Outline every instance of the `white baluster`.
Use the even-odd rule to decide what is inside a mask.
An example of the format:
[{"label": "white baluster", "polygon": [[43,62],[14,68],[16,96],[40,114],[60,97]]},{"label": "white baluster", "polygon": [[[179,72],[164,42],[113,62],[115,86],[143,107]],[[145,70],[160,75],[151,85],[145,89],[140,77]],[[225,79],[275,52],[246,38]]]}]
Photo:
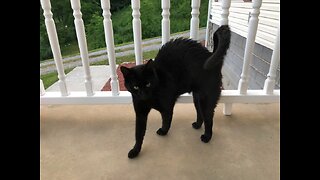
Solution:
[{"label": "white baluster", "polygon": [[41,5],[44,12],[43,14],[45,18],[45,23],[48,35],[49,41],[53,55],[58,74],[58,79],[59,79],[58,83],[60,88],[60,91],[62,96],[66,96],[69,94],[67,88],[65,78],[66,80],[66,76],[64,72],[64,68],[62,62],[62,58],[59,43],[55,25],[54,21],[52,17],[51,6],[50,0],[41,0]]},{"label": "white baluster", "polygon": [[[231,4],[231,0],[222,0],[221,5],[221,9],[222,9],[221,13],[221,17],[220,26],[224,25],[228,25],[228,23],[229,9]],[[232,103],[224,103],[223,110],[224,115],[231,115],[232,107]]]},{"label": "white baluster", "polygon": [[161,6],[163,10],[162,13],[162,18],[163,16],[162,21],[162,45],[169,41],[170,37],[170,18],[169,20],[170,12],[169,13],[170,5],[170,0],[162,0],[161,2]]},{"label": "white baluster", "polygon": [[80,0],[71,0],[71,6],[73,10],[73,15],[75,19],[74,21],[76,29],[76,33],[78,41],[82,63],[84,69],[85,75],[85,86],[87,94],[87,96],[92,96],[93,94],[92,83],[90,71],[89,60],[88,52],[87,48],[87,44],[85,34],[84,23],[82,19],[82,14],[80,10],[81,9]]},{"label": "white baluster", "polygon": [[207,21],[206,30],[205,43],[205,47],[208,47],[208,43],[209,33],[209,27],[210,19],[211,9],[212,3],[211,5],[212,0],[209,0],[208,5]]},{"label": "white baluster", "polygon": [[142,63],[142,37],[141,32],[142,34],[141,28],[140,11],[139,12],[140,6],[140,0],[131,0],[131,2],[133,13],[132,11],[133,21],[132,19],[133,27],[134,39],[135,55],[136,65],[138,65]]},{"label": "white baluster", "polygon": [[232,105],[232,103],[224,103],[223,106],[223,114],[226,115],[231,115]]},{"label": "white baluster", "polygon": [[249,75],[249,64],[251,63],[252,59],[252,54],[254,47],[256,34],[258,25],[258,20],[259,22],[258,16],[260,13],[260,9],[262,1],[263,0],[253,0],[252,6],[253,8],[249,22],[248,32],[245,49],[243,66],[241,76],[239,83],[238,88],[240,94],[247,94]]},{"label": "white baluster", "polygon": [[119,95],[119,84],[118,77],[116,71],[116,65],[115,52],[114,45],[113,30],[111,17],[110,6],[110,0],[101,0],[102,10],[103,8],[103,14],[102,14],[104,18],[103,22],[104,24],[105,39],[106,43],[109,65],[111,69],[111,77],[110,75],[111,81],[110,83],[111,87],[112,95],[115,96]]},{"label": "white baluster", "polygon": [[200,39],[199,38],[199,18],[200,10],[199,12],[200,4],[200,0],[192,0],[191,5],[192,10],[191,13],[192,17],[190,23],[190,38],[196,40]]},{"label": "white baluster", "polygon": [[267,74],[267,79],[265,80],[264,87],[264,92],[267,94],[273,94],[274,87],[275,85],[276,71],[280,61],[280,20],[279,22],[277,34],[277,36],[271,59],[271,62],[268,75]]},{"label": "white baluster", "polygon": [[40,94],[41,96],[45,94],[45,89],[43,83],[43,82],[40,78]]},{"label": "white baluster", "polygon": [[229,10],[231,2],[231,0],[222,0],[221,5],[222,10],[221,14],[221,18],[220,25],[227,25],[228,23]]}]

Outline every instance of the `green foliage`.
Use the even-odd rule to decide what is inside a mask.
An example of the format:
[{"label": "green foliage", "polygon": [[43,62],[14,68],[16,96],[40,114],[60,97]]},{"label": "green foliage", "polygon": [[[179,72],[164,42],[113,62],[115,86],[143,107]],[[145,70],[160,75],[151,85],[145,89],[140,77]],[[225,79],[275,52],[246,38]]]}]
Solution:
[{"label": "green foliage", "polygon": [[[63,56],[68,55],[70,47],[71,46],[77,44],[77,40],[75,30],[73,12],[71,8],[70,0],[51,0],[52,10],[57,30],[61,50]],[[106,47],[103,23],[102,11],[100,3],[100,0],[81,0],[81,11],[83,15],[82,17],[85,25],[88,47],[89,50]],[[114,41],[115,45],[133,41],[132,20],[132,10],[130,0],[111,0],[111,8],[114,37]],[[141,0],[140,3],[141,23],[142,29],[142,38],[144,39],[159,36],[161,36],[161,23],[162,17],[161,0]],[[191,0],[170,0],[170,33],[172,33],[189,30],[190,26],[191,12]],[[40,6],[40,60],[52,58],[52,54],[45,28],[42,8]],[[200,10],[200,27],[206,26],[208,2],[207,0],[202,0]]]},{"label": "green foliage", "polygon": [[118,11],[125,7],[130,6],[131,0],[110,0],[111,8],[111,10],[110,8],[111,13]]},{"label": "green foliage", "polygon": [[43,32],[41,33],[40,34],[40,61],[42,60],[49,59],[53,57],[49,42],[48,37],[44,23],[41,23],[42,22],[44,22],[43,11],[41,7],[40,7],[40,32]]},{"label": "green foliage", "polygon": [[146,0],[141,2],[141,7],[140,9],[141,17],[142,35],[142,39],[159,36],[161,36],[161,22],[162,18],[161,13],[162,12],[161,5],[161,1],[146,1]]},{"label": "green foliage", "polygon": [[171,15],[170,14],[171,28],[171,33],[173,33],[181,31],[189,30],[190,26],[191,10],[191,0],[179,0],[175,1],[171,1],[171,7],[170,11]]},{"label": "green foliage", "polygon": [[[141,0],[140,3],[141,23],[142,29],[142,38],[144,39],[159,36],[161,36],[161,22],[162,18],[161,13],[162,13],[161,4],[160,0],[156,1],[152,0]],[[189,30],[190,26],[191,10],[191,0],[176,0],[174,1],[170,1],[170,33],[173,33],[182,31]],[[116,44],[133,41],[132,22],[132,11],[131,6],[127,6],[127,7],[123,9],[112,14],[113,27],[114,33],[114,40]],[[207,16],[208,1],[203,0],[201,1],[200,16],[199,15],[200,22],[200,27],[206,26]]]},{"label": "green foliage", "polygon": [[114,42],[115,44],[119,44],[127,42],[133,41],[132,22],[132,11],[131,6],[127,6],[120,11],[118,11],[112,14],[111,19],[112,17],[113,26],[114,38]]},{"label": "green foliage", "polygon": [[[56,82],[58,81],[58,74],[55,70],[55,72],[53,72],[43,75],[40,76],[40,78],[43,82],[45,90],[46,89]],[[69,69],[65,69],[65,74],[66,74],[73,70],[75,68],[67,68]]]},{"label": "green foliage", "polygon": [[99,48],[104,47],[106,46],[105,41],[104,29],[103,24],[103,17],[100,15],[96,14],[93,14],[89,22],[86,26],[87,41],[88,45],[88,49],[91,50]]}]

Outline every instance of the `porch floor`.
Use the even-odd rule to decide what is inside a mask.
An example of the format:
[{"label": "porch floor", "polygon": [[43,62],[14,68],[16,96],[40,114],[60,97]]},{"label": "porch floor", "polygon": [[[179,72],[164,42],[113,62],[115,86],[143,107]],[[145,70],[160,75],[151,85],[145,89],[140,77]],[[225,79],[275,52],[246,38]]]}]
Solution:
[{"label": "porch floor", "polygon": [[133,108],[131,104],[117,105],[61,105],[41,106],[40,147],[40,175],[42,180],[58,179],[65,180],[85,180],[92,179],[97,180],[146,179],[191,180],[198,179],[233,180],[237,179],[250,180],[266,180],[279,179],[280,171],[280,139],[280,120],[279,103],[271,104],[233,104],[232,116],[224,116],[222,112],[223,104],[219,104],[216,109],[213,139],[207,144],[200,142],[200,136],[204,131],[203,127],[198,130],[192,128],[191,123],[195,120],[196,114],[193,104],[176,104],[171,128],[167,136],[161,137],[155,133],[161,124],[161,116],[157,111],[152,110],[149,117],[145,139],[140,155],[135,159],[128,159],[127,154],[134,144],[135,117]]}]

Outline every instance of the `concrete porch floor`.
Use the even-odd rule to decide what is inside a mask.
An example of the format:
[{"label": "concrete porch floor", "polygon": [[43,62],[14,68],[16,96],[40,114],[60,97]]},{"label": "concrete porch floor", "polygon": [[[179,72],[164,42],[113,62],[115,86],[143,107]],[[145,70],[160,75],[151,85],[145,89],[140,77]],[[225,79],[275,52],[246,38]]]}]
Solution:
[{"label": "concrete porch floor", "polygon": [[140,155],[135,159],[128,159],[127,154],[134,144],[135,117],[133,108],[131,104],[119,105],[61,105],[41,106],[40,149],[40,175],[42,180],[90,180],[164,179],[191,180],[203,179],[244,180],[270,180],[279,179],[280,173],[280,132],[280,115],[278,102],[271,104],[233,104],[232,116],[223,116],[221,103],[217,107],[214,120],[214,136],[210,143],[205,144],[200,141],[200,137],[204,130],[203,126],[198,131],[192,128],[191,123],[195,120],[196,114],[193,104],[176,104],[171,129],[166,137],[157,136],[156,131],[161,126],[161,115],[153,109],[149,116],[146,135]]}]

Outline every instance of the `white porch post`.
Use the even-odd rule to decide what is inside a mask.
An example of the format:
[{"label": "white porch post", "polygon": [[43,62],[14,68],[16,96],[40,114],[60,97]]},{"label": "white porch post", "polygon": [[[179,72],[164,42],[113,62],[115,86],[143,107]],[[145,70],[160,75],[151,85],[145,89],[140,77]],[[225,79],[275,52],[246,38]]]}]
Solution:
[{"label": "white porch post", "polygon": [[161,14],[163,18],[162,19],[162,45],[163,45],[167,42],[169,41],[170,37],[170,18],[169,20],[170,13],[169,8],[170,10],[170,0],[162,0],[161,3],[162,10],[162,14]]},{"label": "white porch post", "polygon": [[205,43],[205,47],[208,47],[208,43],[209,33],[209,25],[210,21],[211,7],[212,5],[211,4],[212,0],[209,0],[208,5],[207,20],[206,30]]},{"label": "white porch post", "polygon": [[192,10],[191,13],[192,17],[190,21],[190,38],[194,40],[199,40],[199,16],[200,12],[199,10],[200,6],[200,2],[202,1],[198,0],[192,0],[191,5]]},{"label": "white porch post", "polygon": [[[221,3],[221,9],[222,9],[221,13],[221,17],[220,26],[224,25],[228,25],[228,23],[229,9],[231,4],[231,0],[223,0]],[[232,109],[232,103],[224,103],[223,106],[223,114],[226,115],[231,115]]]},{"label": "white porch post", "polygon": [[226,115],[231,115],[232,107],[232,103],[224,103],[223,106],[223,114]]},{"label": "white porch post", "polygon": [[221,3],[222,12],[221,13],[221,17],[220,26],[223,25],[227,25],[228,23],[229,9],[231,4],[231,0],[223,0]]},{"label": "white porch post", "polygon": [[276,40],[271,59],[271,65],[270,63],[269,73],[267,74],[267,78],[265,81],[264,85],[264,89],[263,89],[266,94],[273,94],[274,87],[275,85],[276,71],[280,61],[280,19],[279,22],[278,27]]},{"label": "white porch post", "polygon": [[140,14],[140,10],[139,12],[140,6],[140,0],[131,0],[132,10],[133,10],[132,14],[133,18],[132,22],[133,26],[134,39],[134,43],[135,55],[136,65],[142,64],[142,36]]},{"label": "white porch post", "polygon": [[119,84],[118,77],[116,71],[116,65],[115,52],[114,45],[113,30],[111,17],[110,6],[110,0],[101,0],[101,5],[103,10],[103,14],[102,14],[104,18],[103,22],[104,24],[105,39],[106,43],[109,65],[111,69],[111,81],[110,83],[111,87],[112,95],[115,96],[119,95]]},{"label": "white porch post", "polygon": [[252,6],[253,10],[252,9],[250,20],[249,18],[248,34],[247,36],[245,49],[243,66],[240,80],[239,81],[238,90],[240,94],[247,94],[249,75],[249,66],[252,60],[252,54],[254,47],[256,34],[259,20],[258,17],[260,13],[260,9],[262,2],[262,0],[253,0]]},{"label": "white porch post", "polygon": [[82,18],[82,14],[80,10],[81,6],[80,4],[80,0],[71,0],[71,6],[73,10],[73,15],[75,19],[74,21],[76,29],[76,33],[78,41],[80,52],[81,57],[82,61],[82,64],[84,68],[85,76],[85,86],[87,94],[87,96],[91,96],[95,93],[93,93],[91,76],[89,62],[89,58],[88,54],[87,45],[85,34],[84,24]]},{"label": "white porch post", "polygon": [[49,41],[53,55],[56,67],[58,73],[58,77],[59,81],[58,82],[60,89],[61,95],[64,96],[68,96],[68,92],[66,84],[66,76],[64,72],[64,68],[62,62],[62,58],[59,43],[55,25],[54,21],[52,17],[51,6],[50,0],[41,0],[41,5],[44,12],[43,14],[45,18],[45,23],[48,35]]}]

